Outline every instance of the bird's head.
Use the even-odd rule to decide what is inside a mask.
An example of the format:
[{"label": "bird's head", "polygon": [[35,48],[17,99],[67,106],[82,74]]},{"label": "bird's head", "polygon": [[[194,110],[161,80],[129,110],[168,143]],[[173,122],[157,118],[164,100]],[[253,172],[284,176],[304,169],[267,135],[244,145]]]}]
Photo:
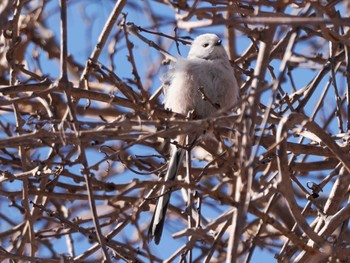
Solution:
[{"label": "bird's head", "polygon": [[188,55],[188,58],[192,59],[193,58],[198,58],[210,60],[227,57],[227,53],[222,45],[222,40],[215,34],[203,34],[194,39],[192,43],[191,48]]}]

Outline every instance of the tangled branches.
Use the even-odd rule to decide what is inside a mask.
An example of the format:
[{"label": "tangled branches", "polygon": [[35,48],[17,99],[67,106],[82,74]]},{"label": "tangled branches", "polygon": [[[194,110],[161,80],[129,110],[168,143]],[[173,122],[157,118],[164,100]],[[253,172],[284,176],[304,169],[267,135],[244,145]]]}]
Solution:
[{"label": "tangled branches", "polygon": [[[90,2],[84,7],[80,1],[58,2],[16,0],[1,2],[0,73],[0,201],[0,258],[32,262],[113,262],[119,259],[128,262],[192,261],[197,262],[253,262],[256,256],[274,258],[279,262],[347,262],[350,255],[348,235],[350,162],[349,154],[350,100],[349,18],[345,16],[349,11],[348,1],[159,1],[132,1],[120,0],[105,4]],[[185,50],[191,38],[205,31],[219,33],[225,41],[228,53],[241,84],[241,101],[235,108],[208,119],[192,120],[167,111],[162,105],[162,91],[158,80],[166,66]],[[160,180],[166,168],[170,140],[178,134],[211,133],[197,147],[188,150],[189,155],[177,181],[168,183],[174,192],[166,222],[163,241],[158,248],[147,242],[147,229],[159,190],[164,183]],[[104,10],[107,17],[93,14],[97,7]]]}]

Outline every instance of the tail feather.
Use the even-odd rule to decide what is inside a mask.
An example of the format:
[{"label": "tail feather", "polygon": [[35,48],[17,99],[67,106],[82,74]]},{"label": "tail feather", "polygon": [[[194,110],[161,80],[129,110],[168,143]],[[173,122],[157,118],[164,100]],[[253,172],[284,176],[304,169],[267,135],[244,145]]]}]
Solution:
[{"label": "tail feather", "polygon": [[[171,189],[164,185],[162,187],[160,196],[157,202],[156,206],[149,229],[148,234],[148,238],[150,242],[154,238],[155,244],[159,244],[161,237],[163,229],[166,211],[168,206],[171,193]],[[184,154],[184,150],[180,148],[179,149],[174,146],[172,150],[171,158],[170,160],[168,169],[165,178],[165,182],[174,180],[177,174]]]}]

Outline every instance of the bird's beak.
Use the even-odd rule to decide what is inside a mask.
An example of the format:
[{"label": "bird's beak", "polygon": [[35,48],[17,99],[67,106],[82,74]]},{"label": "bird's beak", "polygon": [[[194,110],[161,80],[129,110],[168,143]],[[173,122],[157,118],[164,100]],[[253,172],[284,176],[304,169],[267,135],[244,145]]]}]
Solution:
[{"label": "bird's beak", "polygon": [[222,40],[220,38],[215,44],[215,46],[220,46],[222,44]]}]

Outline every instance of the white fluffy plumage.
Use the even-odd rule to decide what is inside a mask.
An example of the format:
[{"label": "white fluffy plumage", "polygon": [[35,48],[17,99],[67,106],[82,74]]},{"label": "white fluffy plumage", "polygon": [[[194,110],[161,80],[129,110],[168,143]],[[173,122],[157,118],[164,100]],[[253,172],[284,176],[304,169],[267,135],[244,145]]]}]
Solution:
[{"label": "white fluffy plumage", "polygon": [[[170,83],[165,92],[165,107],[175,112],[185,115],[193,109],[197,118],[203,118],[208,117],[212,114],[217,111],[215,104],[222,109],[228,108],[238,101],[239,97],[239,88],[234,73],[233,69],[230,64],[229,59],[220,39],[216,34],[205,34],[197,37],[193,42],[190,50],[187,59],[180,58],[175,65],[174,69],[170,75]],[[209,98],[211,102],[204,100],[202,94],[198,89],[203,88],[205,96]]]}]

